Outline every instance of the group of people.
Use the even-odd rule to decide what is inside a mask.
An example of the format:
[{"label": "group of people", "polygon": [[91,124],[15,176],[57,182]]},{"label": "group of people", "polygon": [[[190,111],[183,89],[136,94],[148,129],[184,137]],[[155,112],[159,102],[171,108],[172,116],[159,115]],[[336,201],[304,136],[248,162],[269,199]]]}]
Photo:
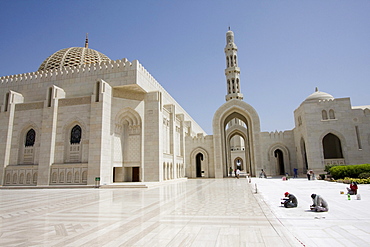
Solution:
[{"label": "group of people", "polygon": [[[310,207],[311,211],[318,212],[326,212],[329,210],[328,205],[328,203],[324,200],[322,196],[315,194],[311,194],[311,196],[313,203]],[[286,208],[294,208],[298,206],[298,201],[296,197],[292,194],[288,192],[285,192],[284,196],[286,197],[281,200],[284,200],[280,203]]]}]

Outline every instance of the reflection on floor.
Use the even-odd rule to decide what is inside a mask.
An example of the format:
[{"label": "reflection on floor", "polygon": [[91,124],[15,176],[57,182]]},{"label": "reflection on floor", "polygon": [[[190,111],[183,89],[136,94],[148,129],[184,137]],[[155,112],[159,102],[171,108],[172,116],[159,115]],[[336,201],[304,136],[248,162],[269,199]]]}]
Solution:
[{"label": "reflection on floor", "polygon": [[0,246],[152,246],[296,246],[302,246],[281,224],[272,214],[267,205],[259,200],[253,193],[253,188],[247,179],[224,178],[226,179],[196,179],[167,183],[157,187],[146,189],[125,188],[87,189],[56,189],[0,190],[1,201],[0,206]]}]

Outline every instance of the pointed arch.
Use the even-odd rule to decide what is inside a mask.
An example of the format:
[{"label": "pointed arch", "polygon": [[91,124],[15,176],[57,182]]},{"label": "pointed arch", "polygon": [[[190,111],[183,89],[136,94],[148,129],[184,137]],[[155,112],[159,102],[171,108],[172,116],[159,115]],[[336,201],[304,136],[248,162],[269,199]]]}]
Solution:
[{"label": "pointed arch", "polygon": [[[346,164],[348,146],[345,138],[343,134],[340,132],[336,130],[332,129],[328,129],[321,134],[318,141],[322,151],[322,160],[323,158],[325,164],[338,164],[342,165]],[[327,142],[332,144],[325,145],[324,149],[324,138],[325,136],[329,137],[329,138],[325,140]],[[328,145],[335,145],[335,147],[331,147]],[[326,149],[326,155],[323,150]],[[338,157],[336,158],[327,158],[329,157]],[[327,135],[330,134],[334,136],[331,136],[331,137]]]},{"label": "pointed arch", "polygon": [[343,158],[343,154],[341,141],[339,137],[332,133],[328,133],[322,138],[322,142],[323,148],[324,159],[341,159]]},{"label": "pointed arch", "polygon": [[39,149],[39,142],[38,137],[39,129],[35,123],[31,121],[25,124],[24,124],[19,136],[18,163],[21,164],[34,164],[38,162],[35,162],[37,157],[36,155]]},{"label": "pointed arch", "polygon": [[292,170],[290,162],[290,154],[289,150],[284,144],[280,143],[274,143],[268,150],[268,160],[270,165],[270,169],[272,170],[268,171],[273,175],[283,175],[288,172]]},{"label": "pointed arch", "polygon": [[301,155],[304,171],[307,171],[309,167],[308,168],[308,163],[306,147],[305,141],[303,137],[301,137],[300,141]]},{"label": "pointed arch", "polygon": [[230,120],[237,118],[246,124],[244,129],[238,129],[237,133],[245,139],[245,154],[247,158],[245,162],[245,166],[252,176],[255,176],[256,172],[256,166],[261,164],[258,159],[259,147],[260,122],[259,117],[255,109],[251,106],[243,101],[235,99],[230,99],[218,109],[214,115],[213,122],[212,121],[213,127],[214,154],[215,172],[215,177],[220,178],[228,176],[230,157],[230,149],[227,135],[230,137],[233,133],[228,133],[226,127]]},{"label": "pointed arch", "polygon": [[83,157],[84,143],[86,143],[88,139],[87,131],[88,131],[86,126],[84,122],[79,117],[73,116],[75,117],[70,118],[63,127],[64,145],[64,163],[79,163],[83,162]]},{"label": "pointed arch", "polygon": [[137,178],[141,177],[139,173],[142,161],[142,138],[143,134],[142,125],[142,119],[139,113],[135,110],[131,108],[127,107],[122,109],[116,114],[114,122],[113,145],[113,161],[115,167],[122,167],[123,174],[122,178],[123,182],[129,182],[133,181],[132,175],[134,170]]},{"label": "pointed arch", "polygon": [[210,160],[209,154],[205,149],[201,147],[196,147],[190,154],[190,165],[187,177],[203,177],[201,176],[208,177],[213,177],[213,170],[210,168],[209,163],[209,158]]}]

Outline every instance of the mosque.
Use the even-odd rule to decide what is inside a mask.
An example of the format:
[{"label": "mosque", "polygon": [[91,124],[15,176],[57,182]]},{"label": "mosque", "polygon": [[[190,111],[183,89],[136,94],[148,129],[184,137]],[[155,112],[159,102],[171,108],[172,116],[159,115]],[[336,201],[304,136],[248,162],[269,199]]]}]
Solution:
[{"label": "mosque", "polygon": [[87,38],[84,47],[73,47],[60,50],[45,59],[36,72],[0,77],[0,166],[0,186],[45,186],[110,185],[134,182],[159,182],[184,178],[227,178],[230,169],[238,168],[252,176],[257,176],[262,168],[270,176],[284,175],[297,168],[301,176],[310,168],[317,173],[322,172],[326,164],[355,164],[370,163],[370,106],[352,106],[349,98],[335,98],[331,95],[317,90],[306,98],[294,112],[295,126],[292,130],[280,132],[261,132],[259,115],[251,105],[243,101],[237,50],[233,32],[229,30],[226,34],[225,60],[226,64],[226,102],[218,108],[213,117],[213,135],[208,135],[136,59],[131,62],[126,59],[113,61],[103,54],[88,47]]}]

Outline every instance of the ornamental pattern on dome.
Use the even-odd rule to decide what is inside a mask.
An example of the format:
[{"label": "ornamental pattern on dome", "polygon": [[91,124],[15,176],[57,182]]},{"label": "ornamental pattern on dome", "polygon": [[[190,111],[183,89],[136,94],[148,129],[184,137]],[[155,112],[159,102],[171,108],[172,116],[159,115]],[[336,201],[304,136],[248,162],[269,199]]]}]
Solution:
[{"label": "ornamental pattern on dome", "polygon": [[98,63],[107,61],[111,60],[107,56],[95,50],[87,48],[81,47],[72,47],[70,48],[63,49],[56,52],[47,58],[40,66],[38,70],[48,70],[60,68],[65,66],[70,67],[79,66],[85,64]]}]

